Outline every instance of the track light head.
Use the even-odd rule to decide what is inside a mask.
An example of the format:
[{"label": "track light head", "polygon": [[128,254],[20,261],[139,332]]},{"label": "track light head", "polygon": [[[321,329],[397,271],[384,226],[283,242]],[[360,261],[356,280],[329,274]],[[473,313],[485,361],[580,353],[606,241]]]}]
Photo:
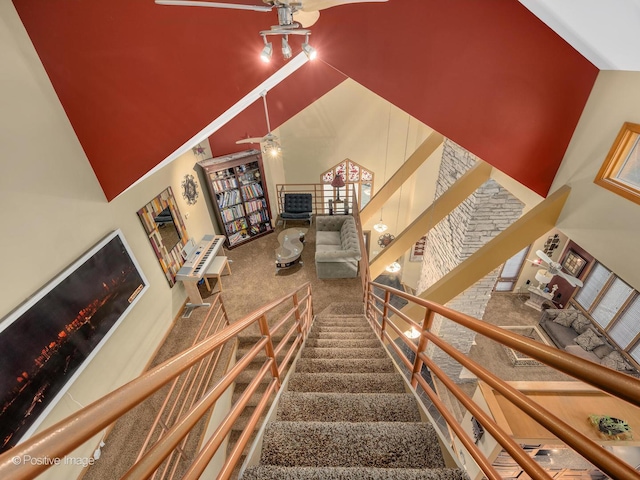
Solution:
[{"label": "track light head", "polygon": [[317,53],[316,49],[310,46],[308,42],[309,40],[309,35],[307,34],[304,42],[302,45],[302,49],[307,56],[309,60],[313,60],[317,57]]},{"label": "track light head", "polygon": [[288,59],[292,57],[292,50],[288,42],[288,35],[287,37],[286,35],[282,37],[282,52],[284,59]]},{"label": "track light head", "polygon": [[272,47],[272,43],[266,41],[266,37],[262,37],[264,38],[265,45],[260,55],[261,60],[266,63],[270,62],[272,54],[273,49]]}]

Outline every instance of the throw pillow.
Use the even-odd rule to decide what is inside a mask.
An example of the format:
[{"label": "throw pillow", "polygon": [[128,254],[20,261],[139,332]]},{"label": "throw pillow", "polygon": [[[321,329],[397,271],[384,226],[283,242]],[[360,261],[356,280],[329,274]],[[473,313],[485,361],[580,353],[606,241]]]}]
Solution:
[{"label": "throw pillow", "polygon": [[626,362],[626,361],[623,357],[619,352],[614,350],[608,355],[602,359],[601,365],[611,368],[615,370],[622,371],[628,370],[632,371],[633,369],[630,364]]},{"label": "throw pillow", "polygon": [[591,326],[591,322],[588,318],[581,314],[577,312],[577,317],[571,325],[571,328],[579,334],[583,333]]},{"label": "throw pillow", "polygon": [[574,339],[574,342],[581,346],[581,347],[587,351],[591,351],[600,345],[604,345],[604,341],[591,329],[589,329]]},{"label": "throw pillow", "polygon": [[576,318],[575,314],[571,312],[567,312],[566,314],[563,312],[553,319],[553,322],[561,325],[565,327],[571,327],[572,323],[574,322]]}]

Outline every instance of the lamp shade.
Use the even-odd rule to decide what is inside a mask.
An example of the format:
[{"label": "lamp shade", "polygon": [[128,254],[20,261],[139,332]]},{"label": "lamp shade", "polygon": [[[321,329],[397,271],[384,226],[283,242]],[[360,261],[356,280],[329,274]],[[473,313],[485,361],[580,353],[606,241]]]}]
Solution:
[{"label": "lamp shade", "polygon": [[331,181],[331,186],[337,188],[346,186],[343,178],[342,175],[336,175],[332,182]]},{"label": "lamp shade", "polygon": [[536,273],[535,278],[541,285],[543,284],[547,284],[553,279],[553,275],[548,272],[547,270],[541,269]]}]

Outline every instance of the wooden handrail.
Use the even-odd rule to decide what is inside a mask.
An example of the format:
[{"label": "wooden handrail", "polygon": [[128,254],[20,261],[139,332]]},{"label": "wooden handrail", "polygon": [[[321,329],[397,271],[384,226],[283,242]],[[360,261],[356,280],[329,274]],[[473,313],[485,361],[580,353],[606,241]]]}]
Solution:
[{"label": "wooden handrail", "polygon": [[[308,326],[311,321],[311,289],[310,282],[306,282],[294,291],[257,309],[248,315],[161,364],[54,425],[0,455],[0,477],[4,480],[19,480],[32,478],[52,466],[52,462],[15,462],[14,458],[54,459],[63,457],[98,433],[217,348],[236,337],[240,333],[279,306],[292,298],[294,294],[302,290],[306,292],[305,301],[298,304],[305,307],[305,314],[300,316],[305,325],[304,332],[308,331]],[[216,394],[222,383],[231,383],[228,378],[223,378],[209,391],[208,400]],[[173,440],[178,436],[169,432],[162,441]],[[152,454],[148,463],[157,463]],[[189,421],[184,416],[179,425]],[[200,400],[196,406],[202,407],[202,402],[207,400]],[[233,372],[238,375],[240,369]]]},{"label": "wooden handrail", "polygon": [[[421,375],[422,363],[426,364],[429,369],[480,422],[526,471],[533,478],[550,478],[546,473],[542,473],[538,465],[519,447],[515,448],[512,439],[480,410],[446,375],[425,353],[427,342],[431,342],[501,394],[508,400],[612,478],[640,478],[640,474],[627,464],[515,389],[464,355],[430,331],[431,318],[436,313],[499,343],[519,351],[557,370],[567,374],[634,405],[640,406],[640,380],[486,323],[464,314],[388,286],[369,282],[366,294],[367,318],[383,341],[394,350],[410,373],[410,381],[414,389],[419,384],[466,447],[470,439],[464,431],[460,432],[451,422],[451,416],[442,403],[433,398],[434,393]],[[422,327],[389,304],[391,295],[396,295],[414,304],[425,308],[425,321]],[[389,310],[421,333],[417,348],[404,334],[389,315]],[[415,353],[415,359],[410,361],[387,332],[388,327]],[[493,474],[486,466],[486,461],[477,462],[482,471],[491,479]],[[373,292],[373,286],[384,292],[384,299]],[[478,452],[468,450],[474,458]],[[375,304],[383,304],[382,312]]]}]

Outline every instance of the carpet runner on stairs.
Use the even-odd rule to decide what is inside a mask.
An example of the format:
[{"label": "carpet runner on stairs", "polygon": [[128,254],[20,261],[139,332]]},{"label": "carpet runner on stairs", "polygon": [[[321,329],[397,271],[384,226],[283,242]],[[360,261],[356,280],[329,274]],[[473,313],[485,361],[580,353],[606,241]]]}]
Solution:
[{"label": "carpet runner on stairs", "polygon": [[462,470],[446,467],[436,433],[431,424],[423,422],[414,396],[406,392],[405,383],[363,316],[317,316],[295,370],[291,375],[279,402],[275,419],[266,426],[259,465],[247,468],[241,478],[245,480],[335,479],[462,480],[468,478]]}]

